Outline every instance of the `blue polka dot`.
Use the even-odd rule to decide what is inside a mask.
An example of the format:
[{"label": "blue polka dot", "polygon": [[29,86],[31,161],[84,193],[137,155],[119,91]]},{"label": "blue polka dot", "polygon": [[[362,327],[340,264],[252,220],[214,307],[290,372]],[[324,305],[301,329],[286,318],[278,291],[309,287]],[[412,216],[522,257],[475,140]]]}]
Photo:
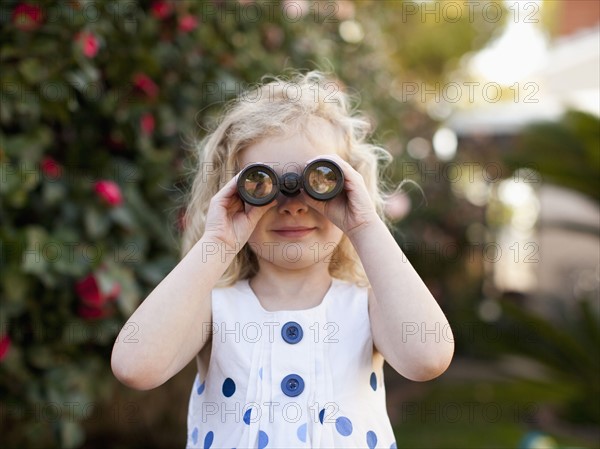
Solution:
[{"label": "blue polka dot", "polygon": [[263,376],[263,369],[262,366],[259,370],[259,376],[261,380]]},{"label": "blue polka dot", "polygon": [[222,390],[223,394],[227,397],[231,397],[235,392],[236,388],[235,382],[230,378],[226,378],[223,384]]},{"label": "blue polka dot", "polygon": [[206,436],[204,440],[204,449],[210,449],[211,446],[213,442],[214,437],[214,433],[211,431],[209,431]]},{"label": "blue polka dot", "polygon": [[205,382],[204,382],[198,386],[197,390],[197,394],[200,395],[202,394],[205,389]]},{"label": "blue polka dot", "polygon": [[335,423],[336,429],[342,436],[348,436],[352,433],[353,429],[351,421],[346,417],[341,416],[337,418]]},{"label": "blue polka dot", "polygon": [[245,413],[243,419],[244,423],[249,425],[250,424],[250,420],[251,416],[252,408],[249,408]]},{"label": "blue polka dot", "polygon": [[267,445],[269,440],[267,434],[263,431],[259,431],[258,438],[258,449],[264,449]]},{"label": "blue polka dot", "polygon": [[396,442],[393,442],[390,447],[390,449],[397,449],[397,447]]},{"label": "blue polka dot", "polygon": [[369,449],[373,449],[376,447],[377,443],[377,437],[374,431],[368,431],[366,435],[366,439]]},{"label": "blue polka dot", "polygon": [[191,436],[193,444],[196,445],[198,440],[198,429],[196,426],[193,431]]},{"label": "blue polka dot", "polygon": [[300,441],[305,442],[306,442],[307,425],[308,424],[304,423],[297,429],[297,435]]},{"label": "blue polka dot", "polygon": [[372,372],[370,378],[370,384],[373,390],[376,391],[377,387],[377,378],[375,372]]},{"label": "blue polka dot", "polygon": [[322,409],[319,414],[319,420],[321,424],[323,424],[325,409]]}]

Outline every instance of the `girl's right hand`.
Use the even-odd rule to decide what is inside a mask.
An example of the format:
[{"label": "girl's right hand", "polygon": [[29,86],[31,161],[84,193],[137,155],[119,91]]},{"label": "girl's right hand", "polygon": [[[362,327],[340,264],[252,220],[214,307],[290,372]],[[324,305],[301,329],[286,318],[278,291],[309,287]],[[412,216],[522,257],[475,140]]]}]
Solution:
[{"label": "girl's right hand", "polygon": [[257,223],[268,210],[277,205],[277,200],[274,201],[264,206],[258,207],[245,204],[238,195],[237,190],[237,184],[238,174],[225,184],[221,190],[211,199],[207,213],[205,229],[203,237],[222,242],[230,248],[239,251],[248,240],[255,228]]}]

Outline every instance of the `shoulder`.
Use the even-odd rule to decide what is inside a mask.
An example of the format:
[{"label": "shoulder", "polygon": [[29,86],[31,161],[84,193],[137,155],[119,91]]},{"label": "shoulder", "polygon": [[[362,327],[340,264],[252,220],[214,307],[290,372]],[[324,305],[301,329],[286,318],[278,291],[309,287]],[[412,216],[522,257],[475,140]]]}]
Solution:
[{"label": "shoulder", "polygon": [[228,286],[222,286],[213,288],[211,295],[211,300],[213,308],[218,307],[218,308],[229,307],[236,307],[241,302],[248,302],[249,292],[249,288],[246,280],[239,280]]},{"label": "shoulder", "polygon": [[364,309],[364,308],[368,307],[369,297],[369,287],[361,286],[353,282],[334,278],[335,285],[333,291],[333,296],[338,306],[345,309],[352,308]]},{"label": "shoulder", "polygon": [[225,286],[218,286],[213,288],[212,292],[213,296],[229,296],[234,295],[232,296],[243,294],[245,291],[245,287],[247,284],[247,280],[238,280],[229,285]]},{"label": "shoulder", "polygon": [[361,286],[356,283],[345,280],[334,278],[333,281],[336,285],[336,293],[341,296],[348,297],[358,297],[356,298],[364,297],[365,299],[368,297],[370,289],[366,286]]}]

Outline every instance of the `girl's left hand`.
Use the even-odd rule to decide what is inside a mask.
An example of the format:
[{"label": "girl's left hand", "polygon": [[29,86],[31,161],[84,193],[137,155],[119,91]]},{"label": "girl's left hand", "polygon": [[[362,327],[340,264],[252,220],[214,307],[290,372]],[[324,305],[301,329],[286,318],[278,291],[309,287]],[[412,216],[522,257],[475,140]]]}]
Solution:
[{"label": "girl's left hand", "polygon": [[305,194],[305,200],[307,205],[321,213],[346,234],[350,236],[359,229],[379,219],[377,212],[366,187],[363,177],[347,162],[338,155],[332,154],[328,154],[308,160],[306,165],[316,159],[323,158],[329,159],[338,164],[342,170],[345,179],[343,190],[333,199],[326,201],[321,201],[315,200]]}]

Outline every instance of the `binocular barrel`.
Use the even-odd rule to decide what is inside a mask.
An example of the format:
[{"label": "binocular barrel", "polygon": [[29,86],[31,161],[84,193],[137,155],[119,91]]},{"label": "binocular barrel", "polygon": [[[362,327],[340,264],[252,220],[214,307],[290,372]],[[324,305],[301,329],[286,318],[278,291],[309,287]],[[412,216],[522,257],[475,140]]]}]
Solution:
[{"label": "binocular barrel", "polygon": [[243,201],[254,206],[260,206],[268,204],[276,198],[280,192],[287,196],[297,196],[302,188],[312,199],[323,201],[332,199],[342,191],[344,183],[343,173],[340,167],[334,162],[327,159],[317,159],[306,166],[301,175],[292,172],[286,173],[279,177],[272,168],[263,164],[252,164],[243,169],[237,181],[238,192]]}]

